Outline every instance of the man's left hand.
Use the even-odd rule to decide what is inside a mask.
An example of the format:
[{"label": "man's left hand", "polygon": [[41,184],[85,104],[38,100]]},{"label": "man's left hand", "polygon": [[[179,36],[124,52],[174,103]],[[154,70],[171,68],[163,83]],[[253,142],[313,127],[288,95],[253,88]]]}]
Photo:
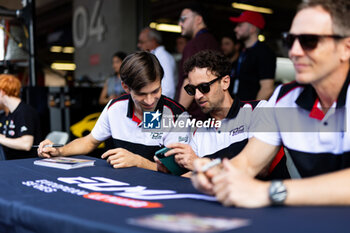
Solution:
[{"label": "man's left hand", "polygon": [[217,199],[225,206],[233,206],[249,208],[253,208],[262,207],[266,206],[270,204],[268,193],[269,182],[263,182],[255,179],[251,177],[242,171],[236,168],[230,163],[228,159],[224,159],[223,164],[223,168],[221,172],[213,177],[212,181],[213,185],[213,190]]},{"label": "man's left hand", "polygon": [[101,157],[103,159],[107,158],[107,162],[113,166],[113,168],[117,168],[134,167],[134,166],[139,167],[143,159],[142,157],[127,150],[122,148],[117,148],[115,149],[111,149],[104,153]]}]

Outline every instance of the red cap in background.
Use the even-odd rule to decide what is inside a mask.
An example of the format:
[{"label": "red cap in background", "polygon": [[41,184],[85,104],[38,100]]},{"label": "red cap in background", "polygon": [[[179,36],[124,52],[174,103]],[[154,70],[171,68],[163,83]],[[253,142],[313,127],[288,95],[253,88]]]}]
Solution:
[{"label": "red cap in background", "polygon": [[257,12],[248,11],[244,11],[239,17],[229,17],[230,21],[237,23],[243,22],[247,22],[259,28],[259,29],[263,29],[265,25],[265,21],[263,15]]}]

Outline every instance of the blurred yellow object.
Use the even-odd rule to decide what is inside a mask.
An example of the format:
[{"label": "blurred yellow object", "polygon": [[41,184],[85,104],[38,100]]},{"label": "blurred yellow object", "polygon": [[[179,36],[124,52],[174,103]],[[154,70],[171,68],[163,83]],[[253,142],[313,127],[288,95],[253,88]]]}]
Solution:
[{"label": "blurred yellow object", "polygon": [[[83,137],[89,134],[92,130],[95,125],[97,120],[99,117],[101,113],[100,112],[96,112],[86,116],[80,121],[70,127],[70,129],[73,135],[77,137]],[[103,148],[105,147],[105,143],[104,142],[100,144],[98,148]]]},{"label": "blurred yellow object", "polygon": [[246,4],[242,3],[238,3],[234,2],[233,4],[232,2],[232,7],[238,9],[252,11],[262,13],[269,14],[273,14],[273,10],[269,8],[253,6],[253,5]]},{"label": "blurred yellow object", "polygon": [[157,30],[158,31],[172,32],[177,33],[181,33],[181,27],[179,25],[171,24],[159,23],[159,24],[155,22],[151,22],[149,26],[152,28]]}]

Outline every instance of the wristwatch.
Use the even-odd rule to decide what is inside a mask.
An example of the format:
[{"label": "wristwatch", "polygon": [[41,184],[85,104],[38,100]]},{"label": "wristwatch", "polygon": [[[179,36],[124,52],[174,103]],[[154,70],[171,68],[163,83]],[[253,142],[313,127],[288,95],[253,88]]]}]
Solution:
[{"label": "wristwatch", "polygon": [[285,200],[287,196],[287,190],[285,186],[281,180],[273,180],[270,185],[269,190],[269,198],[271,202],[272,205],[283,205]]}]

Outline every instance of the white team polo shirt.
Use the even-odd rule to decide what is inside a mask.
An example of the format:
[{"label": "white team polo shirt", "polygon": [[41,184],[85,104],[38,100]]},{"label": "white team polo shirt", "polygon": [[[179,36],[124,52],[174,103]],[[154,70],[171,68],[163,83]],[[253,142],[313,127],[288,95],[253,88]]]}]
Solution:
[{"label": "white team polo shirt", "polygon": [[302,177],[306,177],[325,173],[350,167],[350,129],[349,125],[350,115],[350,95],[349,91],[350,73],[349,73],[336,102],[333,105],[324,115],[316,91],[311,85],[302,85],[295,82],[279,86],[275,91],[265,107],[264,112],[261,116],[258,129],[254,134],[255,137],[264,142],[274,145],[283,145],[289,152],[295,165]]},{"label": "white team polo shirt", "polygon": [[190,143],[191,146],[194,151],[199,157],[219,158],[231,158],[238,154],[244,147],[247,144],[248,140],[251,136],[249,132],[253,122],[254,122],[254,108],[262,105],[264,101],[246,101],[242,102],[237,98],[235,98],[226,118],[221,121],[221,128],[207,127],[198,128],[194,133]]},{"label": "white team polo shirt", "polygon": [[[116,99],[111,100],[105,107],[91,133],[94,138],[99,141],[103,141],[112,136],[115,148],[123,148],[140,155],[152,161],[155,153],[158,150],[162,147],[174,142],[188,143],[190,136],[190,128],[177,130],[174,127],[166,129],[152,130],[146,131],[148,130],[143,129],[141,120],[136,117],[133,108],[133,102],[130,95],[124,95]],[[184,111],[183,107],[175,101],[164,96],[161,96],[155,110],[161,112],[163,117],[170,117],[175,122],[180,119],[184,119],[188,118],[188,113]]]}]

